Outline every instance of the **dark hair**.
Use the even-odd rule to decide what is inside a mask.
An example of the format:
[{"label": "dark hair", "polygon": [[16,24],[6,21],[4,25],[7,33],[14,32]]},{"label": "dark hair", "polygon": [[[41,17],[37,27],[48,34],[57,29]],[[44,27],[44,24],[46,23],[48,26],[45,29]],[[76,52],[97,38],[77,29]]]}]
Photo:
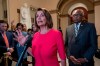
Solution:
[{"label": "dark hair", "polygon": [[36,19],[36,15],[38,11],[42,11],[43,12],[45,16],[47,21],[46,24],[48,28],[52,28],[53,27],[53,23],[52,18],[50,14],[47,10],[42,8],[38,8],[36,13],[35,14],[35,23],[37,28],[41,28],[37,25]]},{"label": "dark hair", "polygon": [[3,23],[7,24],[7,28],[8,30],[9,26],[7,22],[3,20],[0,20],[0,24]]},{"label": "dark hair", "polygon": [[27,32],[31,31],[33,30],[29,28],[27,31],[29,31]]},{"label": "dark hair", "polygon": [[17,23],[16,28],[18,28],[18,26],[22,26],[23,29],[23,24],[21,23]]}]

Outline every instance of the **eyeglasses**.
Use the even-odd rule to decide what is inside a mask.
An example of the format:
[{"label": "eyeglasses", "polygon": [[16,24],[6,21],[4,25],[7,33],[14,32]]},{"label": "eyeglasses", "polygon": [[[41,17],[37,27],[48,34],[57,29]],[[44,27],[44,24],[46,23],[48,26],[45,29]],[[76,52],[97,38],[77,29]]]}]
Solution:
[{"label": "eyeglasses", "polygon": [[6,26],[0,26],[3,27],[8,27]]},{"label": "eyeglasses", "polygon": [[82,14],[74,14],[71,16],[82,16]]}]

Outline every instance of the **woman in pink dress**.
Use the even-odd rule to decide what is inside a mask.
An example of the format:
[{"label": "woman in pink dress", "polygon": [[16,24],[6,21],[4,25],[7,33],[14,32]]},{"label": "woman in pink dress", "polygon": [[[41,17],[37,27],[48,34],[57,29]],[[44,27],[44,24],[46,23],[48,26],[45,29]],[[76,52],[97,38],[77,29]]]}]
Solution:
[{"label": "woman in pink dress", "polygon": [[[35,60],[35,66],[60,66],[59,62],[58,61],[58,57],[57,55],[58,53],[61,60],[61,66],[66,66],[66,56],[64,47],[64,43],[63,39],[62,34],[61,32],[52,28],[53,26],[52,18],[50,14],[47,10],[40,8],[39,8],[36,13],[35,16],[35,23],[38,28],[39,28],[39,31],[35,33],[33,38],[32,41],[32,48],[28,48],[28,52],[33,56],[34,56]],[[21,43],[19,44],[24,44],[24,43],[27,38],[27,36],[25,37],[20,36],[23,34],[20,35],[20,31],[17,37],[17,40]]]}]

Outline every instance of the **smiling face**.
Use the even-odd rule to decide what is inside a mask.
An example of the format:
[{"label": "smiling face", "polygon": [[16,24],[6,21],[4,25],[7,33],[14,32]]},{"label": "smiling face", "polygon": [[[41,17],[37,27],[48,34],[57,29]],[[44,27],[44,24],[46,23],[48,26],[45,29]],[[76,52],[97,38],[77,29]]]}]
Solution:
[{"label": "smiling face", "polygon": [[46,26],[46,22],[47,22],[46,18],[43,12],[44,11],[38,11],[36,15],[36,21],[38,26],[41,27],[42,26]]}]

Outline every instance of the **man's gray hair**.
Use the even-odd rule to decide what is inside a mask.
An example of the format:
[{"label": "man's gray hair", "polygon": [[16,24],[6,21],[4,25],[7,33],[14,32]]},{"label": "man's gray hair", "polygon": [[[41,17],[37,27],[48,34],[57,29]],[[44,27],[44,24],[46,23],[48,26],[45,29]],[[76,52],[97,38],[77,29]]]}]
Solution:
[{"label": "man's gray hair", "polygon": [[77,9],[73,11],[72,14],[72,15],[76,13],[80,13],[83,17],[84,15],[84,11],[81,9]]}]

